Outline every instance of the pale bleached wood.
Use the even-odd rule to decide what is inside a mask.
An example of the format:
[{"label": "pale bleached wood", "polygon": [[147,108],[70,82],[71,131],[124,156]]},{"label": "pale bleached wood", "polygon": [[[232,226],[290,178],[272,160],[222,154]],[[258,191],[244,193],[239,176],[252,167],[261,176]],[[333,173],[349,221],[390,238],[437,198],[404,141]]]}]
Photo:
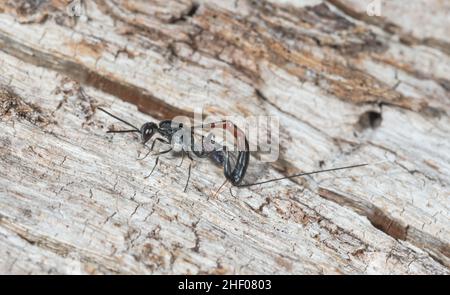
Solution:
[{"label": "pale bleached wood", "polygon": [[[362,18],[363,8],[348,1],[286,1],[280,2],[214,1],[197,2],[85,1],[88,18],[76,21],[65,14],[65,1],[49,1],[23,14],[19,0],[0,3],[0,62],[1,106],[0,269],[1,273],[395,273],[449,273],[449,178],[450,174],[449,117],[449,59],[446,35],[425,27],[410,32],[411,22],[419,16],[406,13],[400,21],[392,21],[397,5],[383,19]],[[145,180],[154,160],[136,161],[145,150],[133,135],[104,135],[109,125],[118,123],[94,109],[101,104],[136,124],[192,112],[202,106],[208,119],[228,115],[267,115],[279,117],[282,149],[279,161],[270,165],[261,177],[269,178],[298,171],[316,170],[322,160],[327,168],[355,162],[382,163],[365,168],[239,190],[235,199],[226,190],[215,197],[214,192],[223,181],[223,172],[206,161],[198,161],[193,169],[189,191],[183,193],[187,165],[176,167],[181,159],[166,157],[151,178]],[[363,114],[369,110],[381,114],[381,122],[368,122]],[[385,30],[388,22],[396,23],[395,31]]]}]

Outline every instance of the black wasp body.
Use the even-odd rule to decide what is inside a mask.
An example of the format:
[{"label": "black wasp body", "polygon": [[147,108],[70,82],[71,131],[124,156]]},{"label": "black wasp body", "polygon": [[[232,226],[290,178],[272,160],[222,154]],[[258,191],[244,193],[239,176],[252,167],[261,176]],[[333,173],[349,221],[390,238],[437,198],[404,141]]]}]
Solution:
[{"label": "black wasp body", "polygon": [[[159,160],[159,155],[173,151],[182,153],[184,159],[185,154],[192,161],[192,154],[200,158],[204,158],[208,157],[224,169],[224,173],[226,180],[222,186],[228,181],[233,185],[239,187],[247,187],[264,184],[276,181],[320,173],[365,166],[369,164],[360,164],[327,169],[303,173],[299,173],[249,184],[242,184],[249,162],[249,145],[246,136],[236,125],[231,122],[226,120],[213,123],[203,124],[199,126],[187,127],[180,123],[169,120],[162,121],[158,124],[151,122],[144,123],[140,129],[99,107],[100,110],[133,128],[129,130],[108,131],[108,133],[118,133],[133,132],[140,133],[144,145],[159,133],[160,137],[155,137],[149,151],[145,157],[152,151],[157,141],[161,142],[171,147],[167,150],[153,154],[157,156],[154,166],[148,177],[152,174]],[[216,129],[214,128],[222,129],[231,133],[234,138],[237,149],[237,157],[232,160],[231,153],[225,145],[220,145],[208,137],[200,136],[200,144],[194,138],[195,129]],[[184,190],[185,192],[189,182],[192,163],[190,163],[187,181]]]},{"label": "black wasp body", "polygon": [[[129,130],[108,131],[108,133],[118,133],[133,132],[140,133],[144,146],[154,138],[149,151],[145,157],[154,149],[156,143],[160,142],[170,146],[167,150],[162,151],[155,154],[157,157],[153,168],[148,177],[152,174],[159,160],[159,155],[173,151],[182,153],[183,159],[186,154],[192,162],[192,154],[200,158],[209,158],[218,165],[223,167],[226,180],[237,186],[241,183],[245,175],[249,161],[249,145],[244,133],[234,124],[226,120],[218,122],[205,124],[198,126],[186,127],[181,123],[175,122],[171,120],[165,120],[161,121],[157,124],[153,122],[144,123],[140,129],[103,109],[99,108],[102,111],[133,128]],[[197,142],[194,137],[194,133],[196,129],[204,129],[207,128],[212,129],[216,128],[223,129],[231,133],[235,139],[237,144],[237,159],[233,162],[231,159],[231,153],[226,146],[220,146],[214,140],[201,136],[201,143]],[[190,162],[189,167],[188,179],[185,188],[186,191],[190,177],[191,165]]]}]

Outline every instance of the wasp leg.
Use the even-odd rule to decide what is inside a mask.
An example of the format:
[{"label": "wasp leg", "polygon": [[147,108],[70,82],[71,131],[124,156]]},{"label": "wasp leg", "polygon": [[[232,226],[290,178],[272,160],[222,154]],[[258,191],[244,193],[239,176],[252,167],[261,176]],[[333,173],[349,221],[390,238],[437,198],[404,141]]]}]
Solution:
[{"label": "wasp leg", "polygon": [[190,151],[186,151],[185,153],[191,162],[189,164],[188,172],[188,176],[186,184],[184,190],[184,192],[186,192],[189,182],[191,174],[191,172],[192,162],[194,161],[192,157],[189,152]]},{"label": "wasp leg", "polygon": [[168,152],[172,151],[172,148],[169,149],[161,152],[159,152],[153,155],[156,156],[157,156],[168,153]]},{"label": "wasp leg", "polygon": [[[139,158],[136,160],[144,160],[153,150],[157,141],[160,142],[167,144],[169,144],[171,143],[161,138],[156,138],[152,143],[152,144],[149,150],[143,158]],[[145,145],[146,147],[148,146],[146,145]]]},{"label": "wasp leg", "polygon": [[216,197],[219,193],[222,188],[228,181],[228,180],[227,178],[217,190],[214,194],[213,197]]},{"label": "wasp leg", "polygon": [[159,161],[159,156],[163,154],[165,154],[173,150],[172,149],[171,147],[170,149],[160,152],[154,155],[157,156],[155,161],[154,168],[153,166],[152,170],[148,176],[144,177],[146,179],[150,177],[157,165]]},{"label": "wasp leg", "polygon": [[154,171],[159,161],[159,157],[160,156],[156,157],[155,163],[149,175],[145,176],[144,178],[146,179],[150,177]]},{"label": "wasp leg", "polygon": [[183,150],[182,154],[182,158],[181,161],[179,165],[177,165],[177,167],[181,167],[183,163],[185,157],[185,153]]},{"label": "wasp leg", "polygon": [[191,174],[191,169],[192,163],[189,163],[188,174],[188,176],[184,190],[184,192],[186,192],[189,182]]},{"label": "wasp leg", "polygon": [[232,191],[232,186],[230,186],[229,191],[231,196],[235,198],[236,198],[236,194],[235,196]]},{"label": "wasp leg", "polygon": [[145,156],[141,158],[137,158],[136,160],[141,161],[139,160],[144,160],[151,152],[152,151],[150,148],[149,150],[145,155]]}]

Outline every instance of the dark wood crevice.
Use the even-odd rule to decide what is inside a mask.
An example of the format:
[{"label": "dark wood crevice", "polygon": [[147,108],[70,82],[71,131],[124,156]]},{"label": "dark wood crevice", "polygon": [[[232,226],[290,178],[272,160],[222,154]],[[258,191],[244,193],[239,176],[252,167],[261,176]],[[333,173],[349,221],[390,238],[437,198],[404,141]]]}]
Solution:
[{"label": "dark wood crevice", "polygon": [[409,242],[429,253],[433,258],[441,264],[447,267],[450,267],[450,246],[446,243],[436,238],[429,234],[409,225],[404,224],[403,222],[390,216],[378,207],[362,199],[355,200],[355,198],[351,198],[337,192],[320,187],[318,193],[322,197],[328,200],[350,209],[361,215],[366,217],[374,227],[395,239]]},{"label": "dark wood crevice", "polygon": [[407,45],[424,45],[438,50],[450,56],[450,44],[447,42],[433,38],[427,38],[421,39],[416,37],[411,34],[405,33],[402,28],[397,25],[382,18],[376,17],[378,18],[371,17],[364,13],[359,12],[353,9],[342,1],[340,0],[326,0],[326,1],[340,10],[345,14],[355,19],[365,22],[365,23],[379,27],[389,34],[394,35],[400,35],[400,41]]},{"label": "dark wood crevice", "polygon": [[1,33],[0,34],[0,50],[29,63],[56,71],[73,79],[81,84],[90,86],[120,98],[136,105],[139,110],[161,120],[178,116],[193,117],[191,112],[177,108],[167,103],[150,93],[146,90],[114,78],[109,75],[102,75],[100,72],[94,71],[81,64],[67,59],[59,58],[55,56],[29,47],[23,44],[17,42],[13,39]]}]

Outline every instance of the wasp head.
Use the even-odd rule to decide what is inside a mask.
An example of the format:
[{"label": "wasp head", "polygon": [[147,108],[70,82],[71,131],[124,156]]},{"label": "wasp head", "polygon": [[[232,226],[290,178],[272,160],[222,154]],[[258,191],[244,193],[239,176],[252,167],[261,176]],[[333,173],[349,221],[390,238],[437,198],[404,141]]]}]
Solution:
[{"label": "wasp head", "polygon": [[156,124],[152,122],[148,122],[144,124],[143,124],[140,130],[140,131],[142,138],[144,144],[151,139],[151,138],[155,133],[158,128],[157,124]]}]

